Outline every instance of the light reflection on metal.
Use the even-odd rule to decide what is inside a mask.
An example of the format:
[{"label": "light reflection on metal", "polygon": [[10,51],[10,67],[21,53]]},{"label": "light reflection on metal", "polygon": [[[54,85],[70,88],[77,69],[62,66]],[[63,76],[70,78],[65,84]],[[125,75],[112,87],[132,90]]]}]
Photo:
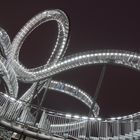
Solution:
[{"label": "light reflection on metal", "polygon": [[[120,139],[138,139],[140,136],[140,112],[136,113],[126,116],[122,116],[110,118],[103,119],[98,117],[99,113],[99,107],[97,103],[95,105],[92,111],[94,116],[89,117],[87,116],[76,115],[49,110],[41,106],[33,105],[31,104],[31,100],[36,99],[44,88],[47,92],[47,88],[48,89],[61,92],[73,97],[79,100],[83,103],[90,108],[95,100],[85,92],[79,88],[70,84],[58,81],[52,80],[52,76],[59,73],[76,67],[94,64],[102,64],[111,63],[121,65],[140,70],[140,55],[137,53],[127,51],[117,50],[109,50],[89,51],[75,54],[63,57],[64,56],[68,41],[69,25],[68,19],[64,12],[60,10],[47,10],[41,13],[40,13],[34,17],[28,22],[23,27],[18,33],[14,39],[11,44],[10,38],[4,29],[0,28],[0,75],[6,85],[7,91],[4,93],[0,92],[0,123],[6,127],[16,132],[24,134],[38,139],[42,138],[51,139],[65,139],[66,137],[70,138],[85,139],[106,139],[104,140],[113,139],[111,140]],[[29,69],[24,67],[19,61],[19,53],[22,45],[27,36],[37,27],[41,24],[45,22],[51,21],[52,20],[56,21],[58,25],[58,35],[56,43],[51,55],[45,65],[35,68]],[[32,85],[18,100],[18,80],[19,80],[25,83],[32,83]],[[39,112],[40,116],[35,114],[35,112]],[[59,134],[60,138],[57,137]],[[34,93],[37,91],[36,95]]]}]

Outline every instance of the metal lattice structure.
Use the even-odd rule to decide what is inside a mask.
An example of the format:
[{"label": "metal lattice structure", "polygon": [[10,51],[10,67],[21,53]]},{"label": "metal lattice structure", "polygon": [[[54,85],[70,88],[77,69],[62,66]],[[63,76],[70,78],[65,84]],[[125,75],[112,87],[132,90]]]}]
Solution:
[{"label": "metal lattice structure", "polygon": [[[127,116],[112,118],[102,119],[98,117],[100,108],[95,99],[79,88],[64,82],[58,81],[53,80],[52,77],[61,72],[77,67],[89,65],[94,64],[106,64],[111,63],[128,67],[135,69],[140,71],[140,54],[132,52],[119,50],[108,50],[92,51],[74,54],[68,56],[64,56],[66,49],[68,45],[69,24],[68,19],[64,12],[60,10],[48,10],[38,14],[34,17],[28,22],[23,27],[18,33],[14,39],[11,44],[10,38],[4,29],[0,28],[0,48],[1,52],[0,57],[0,75],[2,80],[5,86],[5,92],[0,92],[0,124],[9,131],[3,131],[11,134],[13,132],[38,139],[52,139],[56,140],[69,139],[82,139],[99,140],[103,139],[106,140],[113,139],[111,140],[136,139],[140,139],[140,113],[131,114]],[[58,35],[56,43],[51,55],[45,65],[35,68],[29,69],[22,65],[19,61],[19,55],[20,49],[24,41],[29,34],[36,28],[43,23],[53,20],[56,21],[58,25]],[[42,104],[45,99],[46,93],[48,89],[61,92],[73,97],[79,100],[91,109],[90,115],[84,116],[73,115],[65,113],[59,112],[42,107]],[[26,83],[32,83],[32,86],[24,93],[22,97],[17,98],[18,92],[18,81]],[[43,90],[44,90],[42,98],[39,104],[35,105],[31,104],[33,100],[38,97]]]}]

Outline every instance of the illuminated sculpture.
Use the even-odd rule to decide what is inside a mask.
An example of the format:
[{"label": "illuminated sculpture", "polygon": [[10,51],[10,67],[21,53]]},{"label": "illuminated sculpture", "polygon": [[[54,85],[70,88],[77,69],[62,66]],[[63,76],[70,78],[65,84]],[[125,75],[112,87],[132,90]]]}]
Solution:
[{"label": "illuminated sculpture", "polygon": [[[86,65],[97,64],[101,64],[112,63],[122,65],[136,69],[140,71],[140,55],[136,53],[126,51],[114,50],[110,50],[92,51],[74,54],[69,56],[64,56],[66,49],[68,40],[69,24],[67,17],[63,11],[59,10],[49,10],[38,14],[29,21],[25,25],[18,33],[14,39],[11,44],[9,37],[5,31],[0,27],[0,45],[1,49],[0,62],[0,73],[1,77],[4,81],[6,86],[6,92],[0,94],[0,124],[7,129],[9,129],[14,132],[21,133],[25,135],[39,139],[41,138],[48,139],[65,139],[69,138],[82,139],[126,139],[124,138],[133,139],[131,138],[139,139],[140,135],[140,112],[128,116],[124,116],[115,118],[110,118],[103,120],[98,117],[99,113],[99,107],[95,100],[91,97],[85,92],[78,88],[69,84],[58,81],[54,81],[51,77],[61,72],[77,67]],[[55,20],[58,25],[58,35],[56,43],[52,53],[49,59],[45,65],[36,68],[28,69],[23,66],[19,61],[19,52],[23,42],[30,33],[38,26],[43,23],[51,20]],[[55,111],[50,111],[45,108],[41,107],[43,99],[46,93],[47,89],[53,90],[57,91],[62,92],[75,98],[81,101],[91,109],[94,116],[85,116],[81,117],[77,115],[66,114]],[[31,87],[27,90],[21,98],[17,99],[18,91],[18,81],[29,83],[33,83]],[[42,100],[39,106],[33,105],[31,104],[32,100],[38,96],[43,89],[45,90]]]}]

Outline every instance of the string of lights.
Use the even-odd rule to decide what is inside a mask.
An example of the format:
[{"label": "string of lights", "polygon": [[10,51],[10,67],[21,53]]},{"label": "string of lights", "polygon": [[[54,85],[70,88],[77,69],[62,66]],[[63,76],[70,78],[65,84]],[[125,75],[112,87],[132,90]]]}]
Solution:
[{"label": "string of lights", "polygon": [[[69,23],[68,19],[66,15],[63,11],[56,9],[58,10],[47,10],[42,12],[38,14],[26,23],[16,35],[12,42],[4,29],[0,28],[0,48],[1,52],[0,57],[0,75],[6,85],[6,91],[0,93],[0,124],[9,130],[9,129],[14,132],[23,134],[35,138],[52,139],[56,140],[69,138],[82,139],[107,139],[105,140],[112,139],[112,140],[119,139],[139,139],[140,135],[140,112],[124,116],[113,117],[104,119],[99,116],[99,112],[100,108],[95,99],[90,96],[84,91],[77,87],[67,83],[54,80],[53,79],[55,75],[60,73],[77,67],[89,65],[94,64],[115,64],[120,65],[131,68],[140,71],[140,56],[138,53],[126,51],[118,50],[105,50],[89,51],[75,54],[67,56],[65,56],[65,52],[69,38]],[[19,60],[19,54],[23,43],[30,33],[39,26],[44,23],[49,21],[56,21],[58,25],[58,36],[53,50],[51,55],[45,65],[38,67],[30,69],[26,68]],[[45,89],[43,99],[46,93],[48,89],[61,92],[67,95],[74,97],[82,102],[92,110],[94,116],[83,116],[75,114],[67,113],[60,112],[55,110],[50,110],[42,106],[42,104],[32,104],[32,101],[38,97],[44,89]],[[18,99],[18,81],[25,83],[32,83],[32,86]],[[44,101],[42,98],[42,103]],[[91,106],[95,103],[93,107]]]}]

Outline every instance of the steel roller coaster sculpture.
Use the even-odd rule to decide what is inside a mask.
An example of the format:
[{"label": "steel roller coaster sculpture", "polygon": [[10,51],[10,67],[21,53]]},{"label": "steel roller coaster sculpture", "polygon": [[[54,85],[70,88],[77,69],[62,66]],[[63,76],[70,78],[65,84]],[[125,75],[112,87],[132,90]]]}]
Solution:
[{"label": "steel roller coaster sculpture", "polygon": [[[100,108],[95,99],[91,97],[85,92],[79,88],[69,84],[58,81],[53,80],[52,77],[61,72],[72,69],[76,67],[84,66],[94,64],[104,64],[111,63],[121,65],[135,69],[140,71],[140,54],[132,52],[119,50],[107,50],[91,51],[64,56],[66,49],[68,45],[69,26],[69,22],[67,16],[63,11],[57,9],[55,10],[47,10],[40,13],[27,22],[15,37],[11,44],[10,38],[4,29],[0,28],[0,48],[1,52],[0,57],[0,74],[1,78],[5,84],[5,92],[0,92],[0,123],[3,128],[7,132],[14,132],[38,139],[48,139],[59,140],[66,139],[99,140],[103,139],[106,140],[113,139],[111,140],[134,139],[140,139],[140,112],[120,117],[103,119],[98,117]],[[22,65],[19,61],[19,55],[20,49],[24,41],[29,34],[36,28],[40,25],[44,23],[52,20],[57,22],[58,28],[58,36],[53,50],[51,55],[45,65],[35,68],[29,69]],[[61,92],[73,97],[79,100],[91,109],[92,115],[90,116],[81,116],[75,115],[59,112],[42,107],[42,103],[48,89]],[[32,86],[18,99],[18,81],[25,83],[32,83]],[[42,90],[44,90],[43,96],[41,101],[39,105],[31,104],[33,100],[38,97]]]}]

